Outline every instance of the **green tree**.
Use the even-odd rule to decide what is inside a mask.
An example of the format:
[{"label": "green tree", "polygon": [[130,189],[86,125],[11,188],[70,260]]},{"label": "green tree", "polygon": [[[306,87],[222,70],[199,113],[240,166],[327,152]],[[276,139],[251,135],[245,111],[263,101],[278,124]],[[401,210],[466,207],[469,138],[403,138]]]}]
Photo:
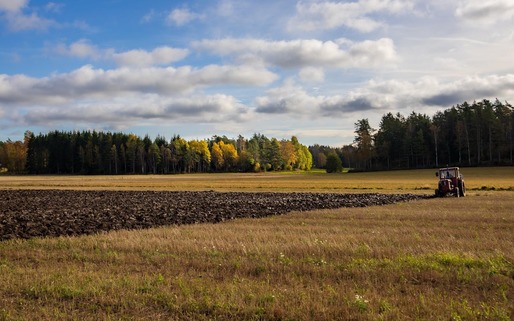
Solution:
[{"label": "green tree", "polygon": [[342,172],[343,169],[342,162],[338,155],[334,153],[331,154],[326,157],[326,171],[327,173],[331,173]]},{"label": "green tree", "polygon": [[148,163],[150,170],[153,174],[156,174],[161,162],[161,155],[160,150],[157,144],[154,142],[149,146],[148,153]]},{"label": "green tree", "polygon": [[136,155],[137,157],[138,140],[139,140],[137,136],[133,134],[128,134],[128,139],[126,145],[126,154],[131,174],[132,173],[136,173],[136,162],[137,160]]},{"label": "green tree", "polygon": [[406,124],[405,118],[399,113],[395,115],[388,113],[382,117],[379,125],[379,129],[374,138],[377,155],[383,163],[383,167],[389,168],[398,168],[402,167],[403,142],[401,138],[405,136]]},{"label": "green tree", "polygon": [[270,166],[270,169],[277,171],[281,169],[282,167],[282,162],[281,147],[280,143],[276,138],[272,138],[268,146],[267,150],[267,154]]},{"label": "green tree", "polygon": [[186,158],[188,153],[189,145],[186,140],[178,136],[172,138],[170,143],[171,157],[172,168],[174,173],[186,171],[185,165],[187,162]]},{"label": "green tree", "polygon": [[354,141],[356,145],[357,149],[357,157],[361,164],[361,168],[367,169],[371,168],[371,162],[374,155],[373,134],[375,130],[370,126],[368,119],[360,119],[355,124],[355,131],[356,135]]}]

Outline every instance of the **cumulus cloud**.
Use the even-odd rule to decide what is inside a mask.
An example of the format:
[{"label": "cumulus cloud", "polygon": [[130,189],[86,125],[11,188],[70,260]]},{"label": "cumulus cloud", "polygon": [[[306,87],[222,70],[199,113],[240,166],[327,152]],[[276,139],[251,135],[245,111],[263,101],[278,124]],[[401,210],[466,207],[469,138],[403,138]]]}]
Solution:
[{"label": "cumulus cloud", "polygon": [[45,5],[45,10],[51,12],[59,13],[62,9],[64,6],[65,5],[61,3],[51,2],[50,2]]},{"label": "cumulus cloud", "polygon": [[178,8],[171,11],[166,18],[166,22],[171,25],[182,26],[183,26],[190,22],[194,20],[203,18],[203,16],[199,14],[190,11],[189,9],[185,8]]},{"label": "cumulus cloud", "polygon": [[490,25],[500,21],[511,20],[514,16],[514,0],[467,0],[459,3],[455,12],[456,16],[472,23],[476,23]]},{"label": "cumulus cloud", "polygon": [[279,88],[270,90],[267,96],[259,97],[255,100],[257,107],[255,112],[266,114],[288,114],[299,117],[304,116],[315,117],[313,118],[339,116],[355,112],[363,112],[381,108],[382,102],[378,101],[373,101],[370,97],[353,93],[343,95],[323,96],[325,95],[311,96],[303,89],[298,87],[293,90],[285,90],[285,88]]},{"label": "cumulus cloud", "polygon": [[114,50],[101,50],[96,46],[92,44],[86,39],[82,39],[73,43],[68,46],[64,44],[60,44],[56,46],[55,50],[58,54],[81,58],[90,58],[95,60],[104,58],[109,55],[108,53]]},{"label": "cumulus cloud", "polygon": [[109,70],[97,69],[87,65],[68,73],[58,74],[42,78],[34,78],[21,75],[0,75],[0,103],[5,103],[21,105],[34,104],[57,104],[81,99],[102,98],[110,98],[117,95],[154,93],[166,96],[171,96],[190,92],[201,86],[224,85],[244,85],[257,86],[266,85],[276,80],[277,76],[269,70],[243,66],[227,66],[211,65],[196,69],[187,66],[178,68],[169,67],[165,68],[152,67],[140,68],[122,68]]},{"label": "cumulus cloud", "polygon": [[383,23],[372,16],[379,12],[381,13],[397,14],[412,11],[414,7],[413,1],[405,0],[361,0],[354,2],[316,2],[310,3],[298,2],[296,8],[296,16],[289,21],[288,26],[289,30],[322,30],[333,29],[343,27],[351,28],[361,32],[370,32],[382,27]]},{"label": "cumulus cloud", "polygon": [[255,98],[256,112],[268,114],[290,114],[301,115],[313,113],[319,108],[320,100],[324,98],[310,96],[303,88],[302,88],[290,80],[287,80],[283,86],[271,89],[267,91],[266,95]]},{"label": "cumulus cloud", "polygon": [[218,3],[217,10],[218,15],[225,17],[227,17],[231,16],[234,12],[234,5],[233,0],[222,0]]},{"label": "cumulus cloud", "polygon": [[13,31],[38,30],[46,30],[52,26],[57,25],[55,21],[47,19],[40,17],[35,13],[27,14],[23,14],[20,12],[7,12],[5,16],[9,29]]},{"label": "cumulus cloud", "polygon": [[512,97],[514,93],[514,74],[506,75],[493,75],[485,77],[469,77],[446,83],[442,83],[431,77],[424,77],[415,81],[400,81],[396,80],[382,81],[371,80],[363,86],[350,91],[342,95],[312,95],[308,93],[301,87],[287,81],[283,86],[269,90],[265,95],[255,99],[256,112],[266,114],[286,114],[299,116],[308,116],[312,118],[321,117],[338,117],[352,113],[374,111],[381,113],[392,110],[415,110],[428,112],[435,108],[447,108],[464,101],[469,101],[487,99],[494,99],[498,97]]},{"label": "cumulus cloud", "polygon": [[21,9],[27,5],[28,1],[29,0],[0,0],[0,10],[8,11],[11,12],[20,11]]},{"label": "cumulus cloud", "polygon": [[157,15],[156,11],[153,9],[152,9],[143,16],[140,21],[143,23],[148,23],[152,21]]},{"label": "cumulus cloud", "polygon": [[379,100],[372,100],[372,98],[362,92],[350,92],[345,95],[311,95],[305,91],[302,87],[296,85],[289,80],[281,87],[275,88],[268,91],[265,96],[255,98],[256,112],[266,114],[287,114],[298,117],[307,116],[316,118],[338,116],[354,112],[361,112],[383,108],[383,102]]},{"label": "cumulus cloud", "polygon": [[114,53],[113,57],[117,64],[121,66],[141,66],[162,65],[166,65],[176,61],[182,60],[184,58],[188,55],[188,49],[180,49],[168,47],[159,47],[150,52],[143,50],[131,50],[126,52],[118,53]]},{"label": "cumulus cloud", "polygon": [[39,30],[46,30],[50,27],[58,24],[54,21],[41,17],[34,12],[30,13],[23,13],[27,8],[28,0],[0,0],[0,13],[4,13],[0,17],[4,19],[7,23],[8,28],[12,31]]},{"label": "cumulus cloud", "polygon": [[234,97],[220,94],[207,96],[165,97],[154,94],[147,94],[128,100],[120,98],[107,101],[97,100],[86,102],[78,102],[66,108],[50,107],[43,106],[29,109],[22,118],[25,122],[38,125],[47,125],[67,123],[95,125],[93,124],[102,124],[106,127],[117,128],[143,123],[161,123],[165,120],[195,121],[196,123],[221,121],[228,117],[236,122],[245,111],[245,107],[238,101]]},{"label": "cumulus cloud", "polygon": [[113,49],[101,49],[90,43],[88,40],[82,39],[68,46],[60,43],[55,50],[58,54],[81,58],[87,58],[95,60],[110,60],[115,61],[118,66],[136,66],[140,67],[158,65],[166,65],[184,59],[189,53],[188,49],[174,48],[165,46],[156,48],[151,51],[137,49],[124,52],[117,52]]},{"label": "cumulus cloud", "polygon": [[247,59],[252,56],[258,57],[267,63],[284,68],[292,68],[312,66],[323,67],[334,67],[347,68],[356,67],[361,68],[376,67],[396,61],[397,57],[393,41],[387,37],[374,41],[368,40],[357,43],[352,43],[348,48],[344,48],[345,44],[337,42],[315,40],[269,41],[257,39],[238,39],[228,38],[217,40],[205,40],[193,42],[192,47],[199,50],[204,50],[224,56],[234,56],[238,59]]},{"label": "cumulus cloud", "polygon": [[485,77],[477,77],[479,76],[468,77],[446,84],[440,85],[433,89],[431,93],[422,98],[422,102],[427,105],[442,106],[449,106],[467,101],[486,99],[493,99],[499,97],[512,97],[514,94],[514,74],[500,75],[492,75]]},{"label": "cumulus cloud", "polygon": [[324,71],[322,68],[308,67],[304,67],[306,68],[302,68],[299,72],[299,76],[302,81],[307,82],[320,82],[324,81],[325,73],[324,75]]}]

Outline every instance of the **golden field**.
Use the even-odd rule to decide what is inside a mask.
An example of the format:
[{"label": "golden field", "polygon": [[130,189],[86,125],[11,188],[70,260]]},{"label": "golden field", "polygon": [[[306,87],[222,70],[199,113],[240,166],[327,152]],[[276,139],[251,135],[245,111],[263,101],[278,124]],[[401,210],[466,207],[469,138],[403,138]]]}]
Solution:
[{"label": "golden field", "polygon": [[[344,174],[328,174],[319,171],[310,173],[298,172],[239,173],[207,174],[155,175],[86,176],[0,176],[0,188],[20,189],[99,189],[122,190],[205,190],[228,191],[316,191],[339,192],[357,191],[398,192],[411,192],[420,191],[427,193],[437,187],[437,178],[434,169],[381,172],[372,172]],[[502,190],[514,190],[514,167],[492,167],[488,168],[461,168],[468,190],[488,190],[492,188]]]},{"label": "golden field", "polygon": [[[375,207],[296,212],[262,219],[243,219],[223,223],[165,227],[139,231],[118,231],[89,236],[0,241],[0,320],[339,320],[512,320],[514,316],[514,168],[463,168],[469,195],[464,198],[439,198]],[[163,176],[81,177],[0,177],[1,188],[148,189],[155,190],[292,191],[433,193],[437,180],[433,170],[408,171],[330,175],[321,173],[301,174],[219,174]]]}]

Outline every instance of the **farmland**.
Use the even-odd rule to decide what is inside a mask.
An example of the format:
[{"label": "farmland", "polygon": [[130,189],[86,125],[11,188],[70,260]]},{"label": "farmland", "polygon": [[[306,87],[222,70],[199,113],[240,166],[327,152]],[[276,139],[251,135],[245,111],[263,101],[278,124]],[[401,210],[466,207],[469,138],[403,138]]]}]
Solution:
[{"label": "farmland", "polygon": [[[0,243],[0,320],[61,319],[156,319],[199,320],[218,319],[275,320],[328,320],[332,319],[373,320],[511,320],[514,315],[514,214],[514,169],[510,168],[463,169],[468,187],[468,198],[427,199],[379,206],[322,209],[254,219],[244,218],[215,224],[174,225],[148,229],[110,231],[91,235],[6,240]],[[432,194],[436,181],[433,170],[377,173],[360,173],[340,175],[312,174],[221,174],[205,175],[94,177],[0,177],[1,188],[15,192],[19,190],[64,189],[68,190],[239,191],[251,192],[394,193]]]},{"label": "farmland", "polygon": [[[304,173],[300,172],[284,173],[279,172],[257,173],[194,174],[186,175],[148,175],[88,176],[0,176],[0,188],[9,189],[70,189],[93,190],[169,190],[178,191],[191,190],[242,191],[257,192],[261,191],[304,192],[342,192],[363,191],[390,192],[395,193],[399,191],[408,192],[432,193],[436,185],[435,170],[431,169],[412,171],[408,170],[384,172],[371,172],[327,175],[321,172]],[[462,171],[465,177],[468,190],[514,190],[514,167],[492,168],[466,168]]]}]

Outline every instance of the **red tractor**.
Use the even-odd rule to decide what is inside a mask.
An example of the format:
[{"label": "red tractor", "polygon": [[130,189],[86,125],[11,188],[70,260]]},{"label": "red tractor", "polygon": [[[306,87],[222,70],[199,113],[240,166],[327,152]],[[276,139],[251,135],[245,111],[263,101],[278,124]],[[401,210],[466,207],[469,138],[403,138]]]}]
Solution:
[{"label": "red tractor", "polygon": [[438,187],[435,191],[435,197],[443,197],[448,195],[452,195],[456,197],[464,197],[466,193],[466,189],[463,177],[460,172],[458,167],[448,167],[444,168],[440,168],[436,175],[439,179]]}]

